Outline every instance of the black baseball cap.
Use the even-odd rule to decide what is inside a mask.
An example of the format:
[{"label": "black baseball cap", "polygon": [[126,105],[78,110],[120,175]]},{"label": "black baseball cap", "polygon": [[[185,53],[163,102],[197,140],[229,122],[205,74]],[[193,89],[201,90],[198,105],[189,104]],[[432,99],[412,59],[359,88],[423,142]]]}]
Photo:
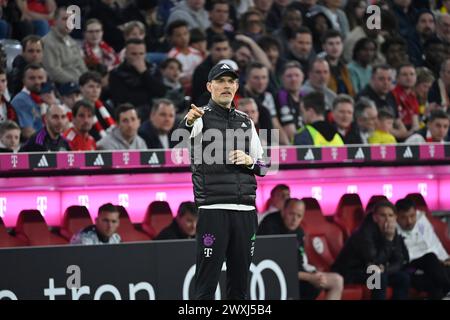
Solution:
[{"label": "black baseball cap", "polygon": [[208,82],[209,82],[218,78],[224,75],[227,75],[235,78],[236,80],[239,76],[238,74],[229,64],[223,63],[219,63],[214,66],[210,71],[208,75]]},{"label": "black baseball cap", "polygon": [[58,90],[61,96],[64,96],[69,95],[75,93],[79,93],[80,91],[79,85],[77,83],[73,82],[69,82],[61,85],[60,84],[59,90]]}]

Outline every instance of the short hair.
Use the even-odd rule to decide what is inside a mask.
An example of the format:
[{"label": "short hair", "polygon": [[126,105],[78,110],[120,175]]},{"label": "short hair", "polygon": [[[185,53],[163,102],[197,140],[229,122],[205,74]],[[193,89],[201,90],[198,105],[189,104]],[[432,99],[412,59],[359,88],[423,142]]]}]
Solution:
[{"label": "short hair", "polygon": [[355,60],[356,60],[357,53],[362,50],[364,50],[364,47],[369,43],[370,43],[374,44],[375,48],[375,52],[376,51],[378,47],[377,43],[374,39],[365,37],[367,38],[362,38],[356,42],[352,52],[352,59]]},{"label": "short hair", "polygon": [[385,108],[382,108],[378,110],[378,119],[381,120],[391,119],[395,119],[395,117],[393,113],[390,110]]},{"label": "short hair", "polygon": [[393,69],[390,65],[386,64],[377,64],[373,66],[372,71],[372,76],[371,74],[372,78],[378,71],[379,70],[386,70],[391,71]]},{"label": "short hair", "polygon": [[341,40],[342,41],[343,41],[343,37],[341,33],[339,31],[332,29],[330,29],[326,31],[321,40],[322,40],[322,44],[325,44],[328,39],[333,38],[339,37]]},{"label": "short hair", "polygon": [[120,115],[123,113],[127,112],[131,110],[135,110],[137,114],[137,112],[136,108],[133,104],[129,103],[122,103],[124,104],[120,104],[115,111],[115,117],[117,122],[119,123],[120,121]]},{"label": "short hair", "polygon": [[303,74],[303,69],[301,64],[297,61],[296,60],[292,60],[285,63],[282,68],[281,74],[283,75],[287,70],[292,68],[296,68],[302,71]]},{"label": "short hair", "polygon": [[286,209],[290,204],[291,203],[297,203],[305,205],[304,201],[298,198],[287,198],[285,202],[283,208]]},{"label": "short hair", "polygon": [[125,47],[127,47],[129,45],[143,45],[145,46],[146,44],[144,40],[142,39],[134,38],[130,38],[132,39],[128,39],[125,43]]},{"label": "short hair", "polygon": [[403,63],[399,65],[396,71],[397,75],[397,77],[398,77],[402,69],[405,68],[410,67],[414,69],[415,71],[415,67],[414,64],[407,62],[408,63]]},{"label": "short hair", "polygon": [[141,30],[144,35],[146,32],[145,25],[140,21],[134,20],[126,23],[125,24],[123,28],[123,32],[125,36],[128,36],[133,30],[133,29],[137,28]]},{"label": "short hair", "polygon": [[160,63],[159,67],[161,68],[159,69],[165,69],[172,63],[176,63],[180,71],[182,71],[182,66],[181,62],[177,59],[173,58],[168,58],[166,59]]},{"label": "short hair", "polygon": [[196,206],[194,202],[188,201],[184,201],[186,202],[182,202],[179,207],[177,213],[177,217],[182,217],[189,212],[190,213],[194,216],[197,217],[198,215],[198,211]]},{"label": "short hair", "polygon": [[195,28],[190,30],[190,44],[205,41],[207,40],[206,34],[199,28]]},{"label": "short hair", "polygon": [[251,62],[247,67],[246,73],[248,77],[253,69],[264,69],[268,70],[268,68],[263,64],[259,62]]},{"label": "short hair", "polygon": [[245,106],[251,104],[253,104],[257,106],[256,102],[253,98],[247,97],[245,98],[240,98],[238,104],[238,108],[242,107],[240,106]]},{"label": "short hair", "polygon": [[428,82],[433,82],[435,81],[435,77],[432,71],[429,69],[425,67],[418,67],[416,70],[417,76],[416,85],[421,83]]},{"label": "short hair", "polygon": [[228,37],[226,35],[222,34],[215,34],[211,39],[208,44],[208,49],[212,48],[213,45],[217,43],[227,42],[230,43],[230,41]]},{"label": "short hair", "polygon": [[442,110],[435,110],[431,112],[429,117],[428,119],[428,123],[430,123],[437,119],[445,119],[449,120],[450,119],[448,114]]},{"label": "short hair", "polygon": [[98,72],[92,71],[87,71],[80,76],[79,80],[79,84],[80,86],[84,86],[86,84],[90,81],[92,81],[96,83],[101,84],[102,77],[101,76]]},{"label": "short hair", "polygon": [[272,197],[274,196],[276,192],[281,191],[290,191],[290,189],[288,185],[284,184],[278,184],[273,188],[272,189],[270,193],[270,197]]},{"label": "short hair", "polygon": [[185,27],[189,29],[189,27],[188,23],[184,20],[176,20],[172,22],[167,26],[166,32],[169,37],[171,37],[173,34],[174,30],[181,27]]},{"label": "short hair", "polygon": [[311,31],[308,27],[304,26],[301,26],[299,29],[295,30],[288,29],[287,32],[287,40],[289,41],[296,38],[298,34],[307,34],[311,35],[312,38],[313,36],[313,35]]},{"label": "short hair", "polygon": [[120,214],[119,210],[116,206],[111,203],[106,203],[99,207],[98,212],[98,216],[100,216],[103,212],[112,213],[116,213]]},{"label": "short hair", "polygon": [[0,75],[3,74],[5,74],[6,76],[7,72],[6,69],[2,66],[0,66]]},{"label": "short hair", "polygon": [[174,109],[175,108],[174,103],[172,100],[165,98],[158,98],[160,99],[155,99],[154,101],[151,109],[151,113],[157,112],[162,104],[167,105],[172,105]]},{"label": "short hair", "polygon": [[234,52],[235,52],[241,48],[242,47],[246,47],[251,51],[249,52],[253,52],[252,49],[249,44],[242,41],[234,41],[232,44],[232,48]]},{"label": "short hair", "polygon": [[382,43],[381,47],[381,51],[385,57],[390,47],[391,46],[396,44],[399,45],[403,46],[406,50],[407,46],[407,45],[406,41],[401,38],[397,36],[391,36],[393,37],[389,37]]},{"label": "short hair", "polygon": [[0,123],[0,137],[2,137],[7,131],[12,130],[21,130],[18,124],[15,122],[11,120],[5,120],[4,122]]},{"label": "short hair", "polygon": [[384,208],[387,207],[392,209],[395,214],[397,213],[397,211],[395,205],[391,202],[387,200],[382,200],[378,202],[373,206],[373,210],[372,211],[374,215],[378,213],[377,212],[380,208]]},{"label": "short hair", "polygon": [[363,116],[365,111],[370,108],[374,108],[377,109],[374,101],[366,97],[361,97],[355,105],[354,110],[355,119],[359,118]]},{"label": "short hair", "polygon": [[312,109],[316,112],[315,113],[319,115],[323,115],[325,112],[326,108],[325,101],[325,97],[323,93],[319,92],[311,92],[309,93],[303,97],[303,105],[305,110],[308,109]]},{"label": "short hair", "polygon": [[84,99],[77,101],[74,105],[72,109],[72,113],[73,117],[76,117],[78,113],[78,111],[82,108],[88,109],[94,116],[95,114],[95,109],[93,105],[88,101]]},{"label": "short hair", "polygon": [[67,12],[67,6],[61,6],[57,7],[54,13],[54,18],[57,19],[59,18],[61,10],[62,11]]},{"label": "short hair", "polygon": [[101,25],[100,26],[103,28],[103,25],[101,21],[95,18],[91,18],[86,21],[84,25],[84,29],[83,30],[85,31],[89,25],[96,23]]},{"label": "short hair", "polygon": [[23,52],[24,51],[29,43],[36,43],[41,42],[41,46],[43,45],[41,36],[36,35],[27,35],[21,42]]},{"label": "short hair", "polygon": [[317,57],[315,58],[310,62],[308,72],[310,72],[314,69],[314,65],[317,63],[327,63],[325,64],[329,65],[328,61],[323,57]]},{"label": "short hair", "polygon": [[402,199],[399,199],[395,204],[395,205],[397,213],[405,212],[411,209],[412,208],[416,209],[416,205],[414,201],[413,200],[406,197]]},{"label": "short hair", "polygon": [[35,63],[29,63],[31,64],[27,64],[24,69],[23,73],[23,77],[25,77],[25,73],[26,74],[28,70],[36,70],[43,69],[45,70],[43,66],[41,64]]},{"label": "short hair", "polygon": [[271,47],[276,47],[279,52],[283,51],[282,50],[282,47],[280,41],[276,38],[274,36],[268,35],[263,35],[257,42],[257,43],[264,51],[268,51]]},{"label": "short hair", "polygon": [[353,105],[354,105],[354,100],[350,95],[344,94],[340,94],[333,100],[332,107],[333,111],[338,105],[338,104],[343,103],[349,103]]},{"label": "short hair", "polygon": [[205,10],[210,11],[212,11],[213,10],[215,5],[220,4],[225,4],[229,6],[229,7],[231,6],[229,2],[230,1],[224,0],[213,0],[209,1],[206,1],[205,8]]}]

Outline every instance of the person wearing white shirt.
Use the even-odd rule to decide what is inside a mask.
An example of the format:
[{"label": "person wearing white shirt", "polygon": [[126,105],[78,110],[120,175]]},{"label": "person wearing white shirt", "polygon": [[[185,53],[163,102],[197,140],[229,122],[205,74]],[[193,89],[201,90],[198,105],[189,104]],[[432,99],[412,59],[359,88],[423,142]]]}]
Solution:
[{"label": "person wearing white shirt", "polygon": [[404,237],[404,241],[409,253],[410,262],[410,266],[413,272],[412,279],[413,286],[420,290],[426,290],[432,299],[441,299],[450,293],[450,257],[442,245],[425,213],[416,209],[414,202],[409,199],[405,198],[396,201],[397,215],[397,230],[400,235]]}]

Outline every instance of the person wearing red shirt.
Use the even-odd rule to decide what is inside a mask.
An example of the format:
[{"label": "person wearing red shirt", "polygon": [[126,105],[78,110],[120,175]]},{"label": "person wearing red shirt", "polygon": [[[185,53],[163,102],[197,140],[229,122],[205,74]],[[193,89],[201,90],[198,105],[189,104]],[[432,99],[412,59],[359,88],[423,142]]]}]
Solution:
[{"label": "person wearing red shirt", "polygon": [[95,111],[94,106],[85,100],[81,100],[76,102],[72,110],[73,118],[73,126],[64,133],[64,136],[68,141],[72,151],[85,151],[96,150],[96,144],[95,139],[88,133],[92,128],[94,124],[94,119]]}]

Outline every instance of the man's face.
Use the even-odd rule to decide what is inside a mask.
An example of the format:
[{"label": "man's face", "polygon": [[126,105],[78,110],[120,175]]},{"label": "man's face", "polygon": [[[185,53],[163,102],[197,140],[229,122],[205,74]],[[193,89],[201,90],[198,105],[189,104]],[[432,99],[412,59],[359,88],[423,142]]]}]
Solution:
[{"label": "man's face", "polygon": [[126,39],[137,39],[144,40],[145,38],[145,32],[143,32],[140,28],[136,27],[131,30]]},{"label": "man's face", "polygon": [[215,4],[211,11],[210,11],[209,15],[211,23],[217,26],[223,26],[228,22],[229,16],[229,5],[220,3],[219,4]]},{"label": "man's face", "polygon": [[40,69],[28,69],[24,75],[24,86],[30,91],[36,93],[40,93],[42,85],[47,81],[47,77],[45,72],[43,68],[38,68]]},{"label": "man's face", "polygon": [[267,89],[269,83],[269,79],[268,70],[265,68],[253,68],[248,75],[247,84],[251,91],[256,92],[254,93],[260,94],[264,93]]},{"label": "man's face", "polygon": [[415,90],[416,94],[418,97],[422,97],[426,99],[428,95],[429,90],[431,89],[432,83],[431,81],[423,81],[425,82],[417,83],[416,82]]},{"label": "man's face", "polygon": [[181,72],[180,69],[179,65],[175,62],[169,62],[166,68],[161,70],[163,76],[169,80],[173,82],[177,82],[179,80]]},{"label": "man's face", "polygon": [[186,212],[183,216],[179,217],[177,216],[176,220],[182,232],[190,237],[195,236],[196,232],[196,227],[198,219],[198,217],[194,215],[190,212]]},{"label": "man's face", "polygon": [[328,56],[333,59],[339,59],[342,54],[343,50],[343,46],[342,39],[339,37],[333,37],[335,38],[330,38],[326,40],[327,41],[323,44],[323,48],[327,55]]},{"label": "man's face", "polygon": [[374,131],[376,128],[376,126],[378,115],[377,109],[374,107],[369,107],[371,108],[366,108],[363,114],[358,120],[358,125],[361,129],[365,131],[370,132]]},{"label": "man's face", "polygon": [[450,15],[448,14],[444,14],[446,15],[443,15],[439,24],[437,24],[436,30],[439,37],[443,39],[444,41],[449,42],[450,42]]},{"label": "man's face", "polygon": [[312,85],[316,87],[321,87],[326,86],[329,80],[330,76],[330,71],[328,63],[324,61],[321,61],[314,63],[310,72],[309,73],[309,79]]},{"label": "man's face", "polygon": [[133,64],[137,61],[145,61],[146,49],[145,45],[143,44],[130,44],[126,46],[125,57],[126,60],[128,64]]},{"label": "man's face", "polygon": [[0,140],[5,147],[9,149],[14,150],[18,149],[20,145],[20,139],[21,131],[18,129],[11,129],[13,130],[8,130],[1,136]]},{"label": "man's face", "polygon": [[404,45],[400,44],[393,44],[391,45],[390,45],[386,55],[386,59],[388,63],[391,67],[396,68],[400,65],[407,62],[408,58],[406,48]]},{"label": "man's face", "polygon": [[140,120],[135,109],[134,109],[121,113],[119,116],[119,123],[118,123],[120,131],[123,137],[127,139],[133,139],[137,134],[138,129],[140,125]]},{"label": "man's face", "polygon": [[440,77],[446,86],[450,86],[450,60],[447,60],[443,69],[440,73]]},{"label": "man's face", "polygon": [[288,91],[293,92],[299,90],[303,82],[304,76],[303,77],[303,73],[299,68],[293,67],[286,70],[283,75],[282,78],[283,87]]},{"label": "man's face", "polygon": [[259,112],[256,103],[251,102],[244,105],[239,106],[239,110],[247,114],[256,126],[257,123],[258,125],[259,117]]},{"label": "man's face", "polygon": [[59,14],[56,20],[56,27],[59,32],[64,35],[68,35],[72,30],[69,27],[68,23],[69,13],[63,8],[61,9],[56,9],[59,10]]},{"label": "man's face", "polygon": [[213,44],[210,51],[211,57],[213,61],[213,63],[216,63],[223,59],[230,59],[232,55],[232,51],[228,41],[224,41],[222,42],[218,42]]},{"label": "man's face", "polygon": [[65,111],[60,107],[56,106],[50,106],[50,110],[45,119],[46,125],[47,130],[56,136],[60,135],[63,132],[67,125],[67,115]]},{"label": "man's face", "polygon": [[403,67],[399,72],[397,79],[398,84],[404,88],[407,89],[411,89],[415,86],[417,77],[416,76],[416,72],[414,67],[410,66],[406,67]]},{"label": "man's face", "polygon": [[151,113],[150,120],[153,125],[157,131],[161,133],[168,134],[172,129],[174,125],[175,119],[175,109],[174,105],[162,104],[156,111]]},{"label": "man's face", "polygon": [[307,33],[300,33],[298,34],[297,34],[295,39],[290,40],[289,44],[290,44],[292,51],[299,57],[303,59],[307,59],[311,52],[312,48],[312,38],[311,34]]},{"label": "man's face", "polygon": [[0,74],[0,95],[3,95],[5,93],[7,86],[7,78],[6,74]]},{"label": "man's face", "polygon": [[42,45],[41,41],[33,42],[29,41],[23,51],[22,55],[26,62],[29,63],[42,63],[43,57],[43,52]]},{"label": "man's face", "polygon": [[433,141],[439,142],[443,140],[447,137],[448,132],[450,123],[450,119],[442,119],[438,118],[428,123],[428,128],[430,131]]},{"label": "man's face", "polygon": [[272,198],[271,199],[271,204],[276,208],[279,210],[282,210],[286,201],[286,200],[290,198],[290,190],[286,189],[278,189],[274,194]]},{"label": "man's face", "polygon": [[74,126],[77,130],[78,131],[83,134],[87,133],[91,130],[94,123],[94,115],[89,108],[80,107],[77,114],[73,119],[73,122]]},{"label": "man's face", "polygon": [[285,18],[285,21],[283,21],[288,28],[292,30],[297,30],[301,27],[302,23],[302,16],[300,11],[296,10],[292,10],[288,12]]},{"label": "man's face", "polygon": [[426,38],[428,38],[432,36],[435,32],[436,28],[435,23],[433,16],[429,13],[425,13],[420,16],[420,17],[416,25],[416,29],[419,34]]},{"label": "man's face", "polygon": [[374,222],[376,223],[380,230],[380,231],[385,230],[385,227],[387,223],[392,223],[396,221],[396,216],[393,210],[389,207],[381,207],[376,211],[378,212],[374,212],[373,217]]},{"label": "man's face", "polygon": [[375,57],[376,51],[375,44],[371,42],[367,42],[363,48],[359,51],[357,58],[362,64],[366,65],[372,62]]},{"label": "man's face", "polygon": [[280,53],[277,46],[271,46],[267,49],[266,54],[271,64],[276,65],[280,55]]},{"label": "man's face", "polygon": [[245,46],[241,46],[235,53],[234,59],[237,63],[239,67],[240,70],[245,70],[246,67],[253,58],[252,54],[249,48]]},{"label": "man's face", "polygon": [[95,103],[100,97],[102,89],[101,84],[92,80],[89,80],[89,81],[80,87],[81,93],[83,97],[92,103]]},{"label": "man's face", "polygon": [[182,27],[175,28],[171,36],[171,41],[173,45],[173,46],[183,48],[187,47],[189,45],[190,37],[189,29],[185,26],[180,26]]},{"label": "man's face", "polygon": [[82,98],[80,93],[79,92],[75,92],[68,95],[61,96],[61,100],[63,104],[64,104],[70,109],[72,109],[73,105]]},{"label": "man's face", "polygon": [[402,229],[406,231],[409,231],[413,229],[416,223],[416,219],[417,219],[416,215],[416,211],[414,207],[413,207],[406,211],[399,212],[397,218],[397,222]]},{"label": "man's face", "polygon": [[378,69],[375,74],[372,75],[371,82],[372,89],[379,95],[384,95],[388,94],[391,90],[392,86],[392,73],[390,69]]},{"label": "man's face", "polygon": [[342,129],[346,129],[350,127],[353,120],[353,115],[354,109],[352,103],[342,102],[337,105],[333,110],[333,116],[336,124],[338,128]]},{"label": "man's face", "polygon": [[119,226],[119,212],[109,212],[103,211],[105,212],[100,212],[99,216],[96,219],[96,227],[98,232],[103,236],[108,238],[110,237],[115,233],[116,233]]},{"label": "man's face", "polygon": [[211,94],[212,100],[222,106],[229,106],[233,100],[234,96],[237,91],[239,86],[238,84],[238,80],[233,77],[224,75],[212,81],[207,83],[207,89]]},{"label": "man's face", "polygon": [[102,40],[103,36],[103,32],[102,25],[98,23],[90,23],[86,28],[84,35],[86,41],[90,44],[94,46],[99,45]]},{"label": "man's face", "polygon": [[296,230],[299,226],[304,216],[305,212],[305,207],[303,203],[299,202],[292,202],[285,208],[283,208],[282,213],[282,217],[286,228],[292,231]]}]

